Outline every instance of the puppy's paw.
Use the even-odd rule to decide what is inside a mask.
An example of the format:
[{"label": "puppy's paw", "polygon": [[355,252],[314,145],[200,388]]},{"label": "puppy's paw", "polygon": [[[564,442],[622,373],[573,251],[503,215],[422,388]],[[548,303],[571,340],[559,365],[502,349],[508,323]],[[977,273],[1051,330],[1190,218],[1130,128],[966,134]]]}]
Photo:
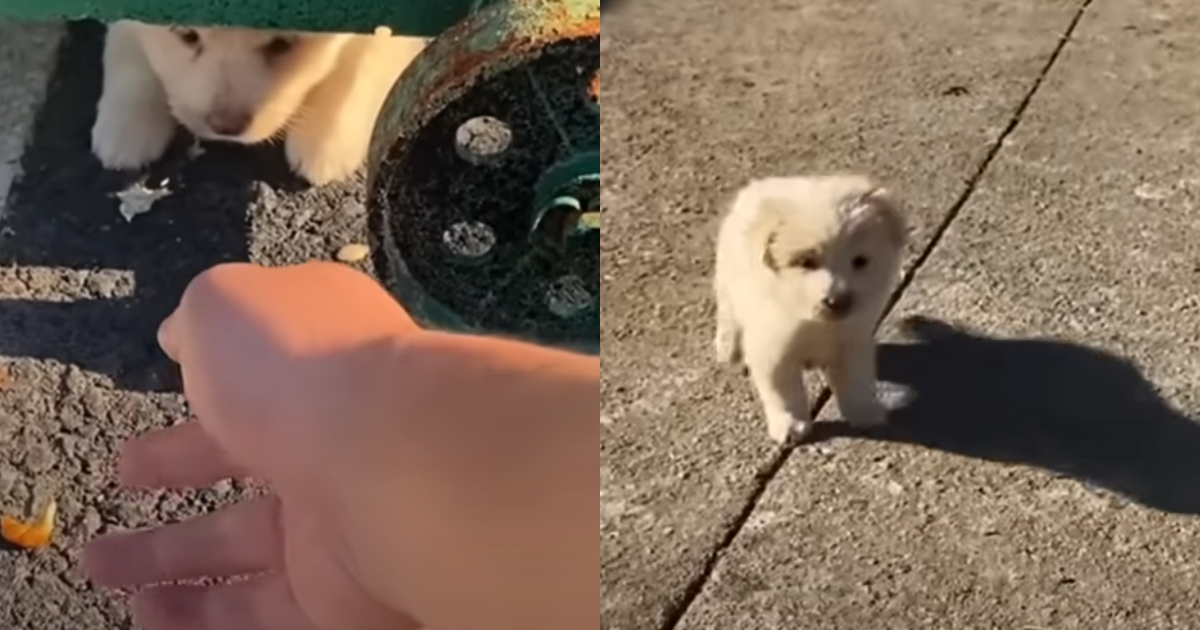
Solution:
[{"label": "puppy's paw", "polygon": [[97,118],[92,129],[91,144],[92,152],[104,167],[111,170],[129,170],[142,168],[162,157],[174,137],[176,124],[170,113],[156,103],[132,104],[128,102],[115,102],[102,99],[97,111]]},{"label": "puppy's paw", "polygon": [[322,185],[351,177],[366,161],[371,135],[348,126],[323,128],[314,125],[299,127],[288,134],[286,141],[286,151],[288,162],[294,171],[314,185]]},{"label": "puppy's paw", "polygon": [[856,400],[838,401],[839,407],[846,422],[856,429],[868,429],[881,426],[887,423],[888,408],[875,397]]},{"label": "puppy's paw", "polygon": [[781,445],[787,445],[801,442],[811,434],[813,429],[813,420],[806,418],[798,418],[789,413],[781,412],[767,415],[767,423],[768,433],[772,440]]}]

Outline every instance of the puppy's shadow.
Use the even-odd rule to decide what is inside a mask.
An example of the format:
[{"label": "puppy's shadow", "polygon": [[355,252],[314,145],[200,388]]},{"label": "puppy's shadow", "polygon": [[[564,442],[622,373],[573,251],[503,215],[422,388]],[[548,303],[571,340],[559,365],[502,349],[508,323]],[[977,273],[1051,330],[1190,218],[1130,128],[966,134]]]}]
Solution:
[{"label": "puppy's shadow", "polygon": [[[910,443],[981,459],[1034,466],[1050,470],[1108,490],[1149,507],[1173,513],[1200,514],[1200,425],[1165,402],[1131,362],[1106,351],[1066,342],[1038,339],[998,339],[979,336],[937,320],[914,318],[905,321],[903,328],[916,344],[884,344],[880,350],[880,379],[912,388],[914,396],[905,407],[893,411],[888,428],[869,431],[869,438]],[[855,432],[842,423],[820,423],[822,437]]]},{"label": "puppy's shadow", "polygon": [[[21,176],[13,186],[0,221],[0,263],[6,297],[0,299],[0,355],[55,360],[112,376],[120,388],[143,391],[175,389],[178,385],[173,367],[156,346],[156,325],[175,307],[185,285],[199,272],[219,262],[248,260],[250,215],[255,204],[263,202],[264,188],[295,190],[304,184],[290,173],[277,147],[208,147],[198,159],[188,158],[188,140],[179,137],[168,156],[145,173],[125,174],[106,171],[90,153],[90,136],[102,75],[100,60],[105,27],[93,22],[73,22],[58,56],[58,64],[21,163]],[[143,179],[152,186],[165,180],[172,193],[155,204],[154,210],[129,222],[119,214],[116,193]]]}]

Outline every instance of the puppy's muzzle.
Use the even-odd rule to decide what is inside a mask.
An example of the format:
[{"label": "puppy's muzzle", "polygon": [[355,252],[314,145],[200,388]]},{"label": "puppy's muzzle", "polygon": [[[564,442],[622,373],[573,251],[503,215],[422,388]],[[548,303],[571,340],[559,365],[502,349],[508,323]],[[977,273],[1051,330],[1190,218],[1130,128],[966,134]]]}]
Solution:
[{"label": "puppy's muzzle", "polygon": [[850,291],[834,291],[830,293],[822,299],[821,304],[822,309],[827,316],[836,319],[844,317],[852,310],[855,303],[854,296]]},{"label": "puppy's muzzle", "polygon": [[252,121],[252,116],[248,112],[229,110],[216,110],[205,116],[205,123],[214,134],[225,137],[237,137],[246,132]]}]

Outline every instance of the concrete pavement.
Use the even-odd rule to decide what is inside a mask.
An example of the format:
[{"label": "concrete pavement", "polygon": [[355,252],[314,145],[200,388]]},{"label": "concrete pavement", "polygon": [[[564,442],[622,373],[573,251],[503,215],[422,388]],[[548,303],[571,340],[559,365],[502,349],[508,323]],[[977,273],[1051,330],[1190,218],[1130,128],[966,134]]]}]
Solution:
[{"label": "concrete pavement", "polygon": [[[1200,149],[1196,149],[1200,7],[1180,0],[955,2],[822,0],[810,2],[685,0],[632,4],[605,25],[605,203],[604,366],[600,488],[601,625],[605,630],[847,628],[1193,628],[1200,617],[1200,323]],[[887,430],[856,437],[835,423],[821,427],[820,442],[783,454],[769,445],[748,386],[736,371],[720,369],[709,361],[708,271],[720,202],[750,176],[841,169],[875,172],[910,201],[914,227],[907,287],[884,328],[883,378],[911,387],[917,396]]]},{"label": "concrete pavement", "polygon": [[4,131],[0,139],[0,209],[2,209],[10,187],[20,170],[20,159],[29,140],[35,115],[42,101],[56,58],[56,53],[64,31],[62,24],[0,24],[0,86],[4,86],[3,99],[0,99],[0,130]]}]

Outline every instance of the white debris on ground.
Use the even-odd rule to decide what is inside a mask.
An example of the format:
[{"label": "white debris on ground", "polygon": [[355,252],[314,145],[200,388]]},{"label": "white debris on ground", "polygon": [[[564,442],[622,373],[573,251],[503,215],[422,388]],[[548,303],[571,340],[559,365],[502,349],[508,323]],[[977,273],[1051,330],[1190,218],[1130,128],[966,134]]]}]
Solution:
[{"label": "white debris on ground", "polygon": [[894,411],[912,404],[917,394],[913,389],[899,383],[884,381],[879,381],[876,385],[876,389],[877,397],[889,411]]},{"label": "white debris on ground", "polygon": [[[157,201],[168,196],[173,192],[169,186],[170,180],[164,179],[156,186],[148,186],[143,182],[137,182],[124,190],[115,194],[120,201],[119,212],[130,223],[136,216],[151,211]],[[199,138],[193,138],[192,142],[187,149],[187,157],[189,161],[194,161],[206,152]]]},{"label": "white debris on ground", "polygon": [[190,160],[195,160],[204,154],[205,150],[199,139],[193,139],[193,141],[187,150],[187,155]]},{"label": "white debris on ground", "polygon": [[120,200],[119,212],[130,223],[136,216],[151,211],[157,201],[168,196],[173,193],[169,187],[169,180],[164,180],[158,187],[152,188],[146,186],[144,182],[138,182],[126,189],[114,195]]}]

